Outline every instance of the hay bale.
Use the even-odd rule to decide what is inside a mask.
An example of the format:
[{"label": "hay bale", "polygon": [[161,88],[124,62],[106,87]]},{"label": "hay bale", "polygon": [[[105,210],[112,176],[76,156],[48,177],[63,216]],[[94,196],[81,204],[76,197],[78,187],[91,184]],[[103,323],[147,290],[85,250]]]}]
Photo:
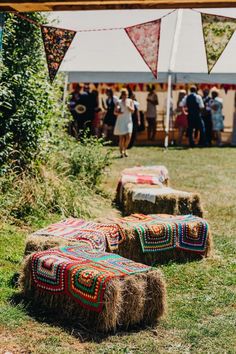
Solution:
[{"label": "hay bale", "polygon": [[134,167],[125,169],[121,172],[121,176],[117,187],[115,200],[118,205],[122,203],[123,187],[128,183],[139,184],[156,185],[161,187],[169,185],[169,176],[168,171],[165,166],[138,166]]},{"label": "hay bale", "polygon": [[122,196],[121,208],[124,215],[129,215],[133,213],[154,214],[164,213],[174,215],[181,215],[192,214],[201,217],[203,216],[203,209],[201,204],[200,197],[198,193],[188,192],[176,190],[168,187],[160,188],[159,186],[155,186],[139,185],[129,183],[124,186]]},{"label": "hay bale", "polygon": [[[73,270],[76,266],[84,266],[87,270],[85,287],[90,279],[87,275],[91,273],[91,266],[99,270],[103,266],[109,272],[120,274],[121,264],[124,261],[124,269],[136,269],[135,273],[129,272],[120,276],[113,277],[106,283],[104,294],[101,300],[101,311],[94,311],[85,307],[84,304],[80,303],[68,295],[68,291],[57,291],[51,292],[43,286],[39,287],[37,281],[40,279],[37,273],[32,271],[32,265],[35,261],[39,262],[40,257],[44,257],[44,263],[50,268],[48,262],[52,262],[52,258],[58,255],[63,250],[62,249],[40,252],[26,257],[20,280],[21,287],[25,297],[36,305],[46,307],[54,315],[58,318],[82,325],[87,328],[103,332],[114,331],[119,327],[123,327],[127,328],[135,324],[142,324],[155,325],[160,317],[164,314],[166,307],[166,296],[165,283],[162,275],[160,271],[125,259],[116,255],[106,253],[100,254],[96,252],[93,254],[94,260],[88,261],[81,265],[81,251],[79,252],[77,262],[75,255],[75,248],[73,248]],[[68,273],[64,272],[63,279],[65,285]],[[64,262],[66,256],[64,251],[69,249],[65,247],[63,252]],[[72,256],[68,255],[68,268]],[[76,278],[80,282],[81,276]],[[42,262],[39,269],[42,271]],[[48,277],[48,268],[45,269]],[[91,297],[95,294],[90,293]],[[72,282],[74,287],[76,283]],[[47,252],[49,257],[47,260]],[[119,267],[115,265],[119,263]],[[101,260],[98,259],[100,255]]]},{"label": "hay bale", "polygon": [[69,218],[56,223],[52,224],[45,228],[37,231],[26,238],[25,255],[27,255],[33,252],[42,251],[52,248],[57,247],[82,243],[87,243],[92,248],[102,251],[108,250],[111,251],[116,247],[117,242],[119,242],[119,231],[116,225],[109,225],[73,218]]},{"label": "hay bale", "polygon": [[[121,239],[124,241],[120,243],[116,252],[121,256],[131,259],[136,262],[140,262],[149,265],[153,265],[157,263],[165,263],[171,261],[181,261],[198,260],[203,258],[212,256],[213,245],[212,234],[205,220],[191,215],[183,216],[176,216],[163,214],[153,215],[132,214],[130,217],[106,219],[101,221],[115,223],[120,226]],[[149,240],[149,249],[141,244],[140,229],[142,232],[143,240]],[[184,236],[188,243],[181,243],[182,232],[185,232]],[[165,238],[166,232],[169,233],[169,239]],[[160,246],[158,247],[158,241]]]}]

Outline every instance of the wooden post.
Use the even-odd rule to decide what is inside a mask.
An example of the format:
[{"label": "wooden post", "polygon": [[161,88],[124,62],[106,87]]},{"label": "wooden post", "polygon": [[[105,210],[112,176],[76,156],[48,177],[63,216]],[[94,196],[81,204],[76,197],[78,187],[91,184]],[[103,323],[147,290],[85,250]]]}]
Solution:
[{"label": "wooden post", "polygon": [[160,9],[195,8],[219,8],[236,7],[236,1],[232,0],[196,0],[198,1],[190,0],[41,0],[0,0],[0,11],[17,11],[21,12],[40,11],[61,11],[84,10],[90,10],[127,9]]}]

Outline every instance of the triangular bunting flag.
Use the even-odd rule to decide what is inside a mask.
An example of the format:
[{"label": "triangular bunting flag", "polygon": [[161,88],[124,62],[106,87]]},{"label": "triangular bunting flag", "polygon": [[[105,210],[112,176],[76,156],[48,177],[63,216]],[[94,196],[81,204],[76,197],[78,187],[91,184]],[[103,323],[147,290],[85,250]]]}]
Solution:
[{"label": "triangular bunting flag", "polygon": [[42,35],[43,39],[44,45],[47,61],[50,81],[53,82],[58,70],[65,55],[71,44],[76,33],[75,31],[58,28],[53,27],[49,26],[41,26]]},{"label": "triangular bunting flag", "polygon": [[154,21],[148,22],[142,24],[136,25],[130,27],[126,27],[125,30],[130,39],[142,57],[145,62],[152,72],[157,79],[157,69],[159,49],[161,23],[160,19]]},{"label": "triangular bunting flag", "polygon": [[2,41],[3,33],[4,23],[4,19],[5,15],[2,13],[0,13],[0,52],[2,49]]},{"label": "triangular bunting flag", "polygon": [[227,17],[202,13],[201,15],[202,21],[202,25],[205,47],[207,62],[208,70],[209,74],[225,49],[233,34],[236,29],[236,19]]}]

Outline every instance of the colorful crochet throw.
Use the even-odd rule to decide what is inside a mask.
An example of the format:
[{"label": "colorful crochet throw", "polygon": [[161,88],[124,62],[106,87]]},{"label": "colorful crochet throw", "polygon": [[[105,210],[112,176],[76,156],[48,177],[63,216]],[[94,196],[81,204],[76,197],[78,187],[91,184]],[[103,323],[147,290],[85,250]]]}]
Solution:
[{"label": "colorful crochet throw", "polygon": [[122,172],[121,177],[121,182],[125,183],[146,184],[161,184],[168,180],[169,178],[168,171],[165,166],[160,165],[160,166],[156,165],[158,166],[139,166],[131,168],[124,169]]},{"label": "colorful crochet throw", "polygon": [[122,202],[124,186],[126,183],[141,184],[154,185],[158,185],[163,188],[163,184],[166,184],[169,178],[168,171],[165,166],[161,166],[156,165],[158,166],[139,166],[131,168],[124,169],[122,172],[121,177],[118,183],[117,190],[117,195],[119,199],[120,202]]},{"label": "colorful crochet throw", "polygon": [[130,217],[119,219],[119,223],[124,237],[130,232],[134,235],[139,237],[143,253],[150,252],[156,252],[176,248],[201,253],[205,252],[209,228],[207,222],[203,219],[199,217],[191,215],[175,216],[164,214],[155,214],[151,215],[133,214]]},{"label": "colorful crochet throw", "polygon": [[121,242],[119,230],[118,226],[114,224],[101,224],[90,221],[86,221],[81,219],[69,218],[64,220],[57,223],[51,225],[44,229],[37,231],[32,235],[41,236],[49,236],[63,238],[68,240],[77,242],[82,241],[89,243],[91,247],[102,251],[106,251],[106,244],[108,244],[109,249],[113,250],[118,248],[118,244]]},{"label": "colorful crochet throw", "polygon": [[64,294],[70,296],[73,300],[77,302],[82,306],[92,311],[101,312],[103,308],[103,299],[107,284],[112,279],[149,271],[150,267],[137,263],[114,254],[96,251],[97,250],[81,250],[79,245],[74,247],[64,247],[36,253],[31,256],[30,264],[33,282],[33,285],[38,289],[53,294]]}]

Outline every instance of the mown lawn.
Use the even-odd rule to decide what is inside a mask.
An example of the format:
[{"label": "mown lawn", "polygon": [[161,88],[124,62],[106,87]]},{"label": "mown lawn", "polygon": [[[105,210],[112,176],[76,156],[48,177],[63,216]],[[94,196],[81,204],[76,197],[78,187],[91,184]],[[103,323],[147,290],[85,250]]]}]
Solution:
[{"label": "mown lawn", "polygon": [[[80,328],[72,328],[69,323],[61,324],[57,323],[45,313],[41,313],[36,309],[28,308],[21,303],[15,283],[15,275],[19,270],[24,248],[25,235],[30,231],[28,227],[18,227],[14,225],[0,224],[0,348],[2,352],[7,351],[15,353],[127,353],[236,353],[236,265],[235,261],[236,247],[236,150],[232,148],[220,148],[184,150],[170,149],[164,152],[161,148],[147,147],[140,147],[131,149],[129,158],[125,159],[114,158],[112,167],[104,180],[103,187],[108,199],[112,200],[119,173],[124,167],[136,164],[163,164],[168,168],[171,179],[171,185],[179,189],[200,191],[206,212],[205,215],[209,222],[213,232],[215,248],[215,258],[183,264],[171,263],[161,267],[165,275],[168,286],[168,314],[159,324],[156,328],[136,330],[129,332],[120,332],[116,334],[103,337],[95,336]],[[56,219],[56,215],[49,215],[47,220],[43,224]],[[101,217],[101,208],[97,208],[97,215]],[[42,226],[40,219],[34,227]],[[104,208],[107,214],[107,204]]]}]

